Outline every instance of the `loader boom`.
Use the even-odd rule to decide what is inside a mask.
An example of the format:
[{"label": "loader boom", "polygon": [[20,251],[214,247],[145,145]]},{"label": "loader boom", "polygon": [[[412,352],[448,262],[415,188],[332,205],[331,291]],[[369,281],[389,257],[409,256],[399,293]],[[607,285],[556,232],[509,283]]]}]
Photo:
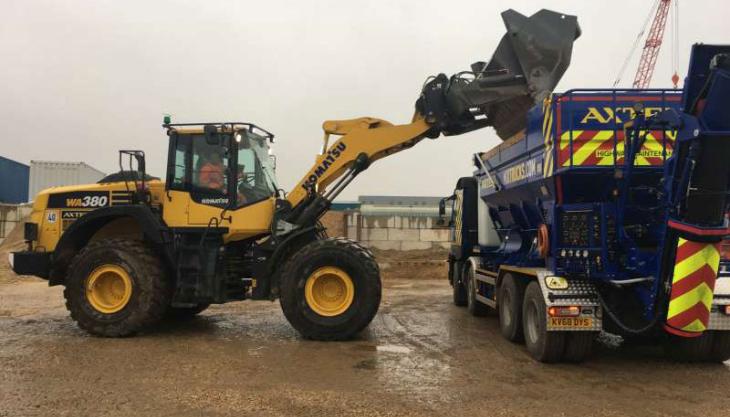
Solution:
[{"label": "loader boom", "polygon": [[[545,99],[557,84],[570,63],[573,43],[580,35],[577,17],[542,9],[528,18],[511,9],[501,13],[507,30],[489,62],[472,63],[472,71],[462,71],[450,77],[442,74],[428,78],[415,104],[415,113],[410,124],[395,125],[385,120],[367,117],[348,120],[332,120],[323,123],[324,145],[313,166],[288,195],[287,199],[292,209],[285,221],[302,226],[311,225],[328,209],[331,202],[354,178],[374,161],[413,146],[425,137],[437,138],[442,134],[446,136],[457,135],[490,126],[494,127],[500,137],[504,140],[524,129],[524,122],[528,109]],[[333,135],[340,137],[330,145],[329,139]]]},{"label": "loader boom", "polygon": [[[425,137],[431,127],[422,116],[416,115],[413,122],[403,125],[396,125],[384,120],[369,117],[349,120],[327,121],[323,123],[323,129],[325,133],[323,152],[317,156],[314,165],[287,196],[287,200],[295,207],[306,199],[310,190],[321,194],[326,192],[328,186],[344,175],[347,171],[352,169],[358,157],[364,155],[370,163],[413,146]],[[328,142],[330,135],[340,136],[330,146]]]}]

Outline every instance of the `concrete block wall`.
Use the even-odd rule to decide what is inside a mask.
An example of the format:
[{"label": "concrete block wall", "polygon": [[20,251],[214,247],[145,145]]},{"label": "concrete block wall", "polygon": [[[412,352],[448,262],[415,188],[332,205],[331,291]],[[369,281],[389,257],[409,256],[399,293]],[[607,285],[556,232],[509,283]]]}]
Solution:
[{"label": "concrete block wall", "polygon": [[427,217],[396,215],[364,215],[358,212],[349,212],[346,217],[346,237],[357,240],[369,247],[385,250],[424,250],[449,247],[450,230],[444,226],[438,225],[436,219],[432,217]]},{"label": "concrete block wall", "polygon": [[12,204],[0,204],[0,244],[2,244],[5,239],[12,231],[15,227],[19,225],[22,227],[22,223],[25,218],[30,215],[33,207],[29,204],[14,205]]}]

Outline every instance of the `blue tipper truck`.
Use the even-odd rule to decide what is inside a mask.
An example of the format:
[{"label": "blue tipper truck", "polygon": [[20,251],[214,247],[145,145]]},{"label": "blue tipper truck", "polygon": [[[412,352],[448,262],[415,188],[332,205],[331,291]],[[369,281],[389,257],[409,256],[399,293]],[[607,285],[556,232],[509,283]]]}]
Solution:
[{"label": "blue tipper truck", "polygon": [[694,45],[684,90],[577,89],[553,95],[528,112],[525,131],[485,153],[474,155],[475,174],[458,180],[454,194],[441,202],[452,205],[452,241],[449,257],[449,279],[452,285],[454,304],[467,307],[474,316],[497,310],[502,335],[512,342],[524,342],[531,356],[542,362],[581,361],[587,357],[599,332],[603,330],[633,340],[663,345],[668,355],[682,361],[723,361],[730,358],[730,278],[727,263],[720,258],[721,243],[728,235],[728,195],[730,176],[730,46]]}]

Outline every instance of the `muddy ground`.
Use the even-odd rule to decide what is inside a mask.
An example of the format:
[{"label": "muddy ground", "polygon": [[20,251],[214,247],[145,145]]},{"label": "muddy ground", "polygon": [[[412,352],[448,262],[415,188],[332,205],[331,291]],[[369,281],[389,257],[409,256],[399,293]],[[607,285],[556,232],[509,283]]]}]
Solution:
[{"label": "muddy ground", "polygon": [[356,341],[337,343],[302,341],[282,316],[277,302],[243,302],[214,307],[187,323],[164,322],[155,332],[124,339],[106,339],[89,336],[75,326],[63,306],[61,289],[32,278],[13,278],[8,271],[0,271],[0,416],[467,416],[709,416],[730,415],[730,370],[727,365],[692,365],[667,362],[657,349],[618,348],[600,344],[594,357],[582,365],[544,365],[531,360],[522,346],[511,344],[500,337],[496,317],[472,318],[464,309],[453,306],[443,264],[428,253],[400,256],[378,253],[384,268],[384,301],[371,327]]}]

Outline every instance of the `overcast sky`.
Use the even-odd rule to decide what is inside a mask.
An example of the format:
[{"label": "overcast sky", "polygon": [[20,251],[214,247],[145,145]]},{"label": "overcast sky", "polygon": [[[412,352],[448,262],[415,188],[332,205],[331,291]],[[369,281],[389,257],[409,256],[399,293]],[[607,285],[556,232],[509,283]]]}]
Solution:
[{"label": "overcast sky", "polygon": [[[413,112],[413,105],[426,76],[440,72],[451,73],[467,69],[472,61],[488,60],[505,30],[499,13],[510,7],[528,16],[543,7],[578,16],[584,35],[575,43],[572,64],[557,88],[610,87],[654,1],[464,1],[242,1],[72,1],[0,0],[0,80],[0,155],[26,163],[35,160],[83,161],[105,172],[117,171],[117,149],[142,149],[147,153],[148,172],[163,176],[168,142],[160,126],[164,113],[171,113],[175,122],[252,121],[277,134],[278,180],[285,189],[291,189],[311,166],[321,145],[321,124],[324,120],[372,116],[407,124]],[[423,141],[414,148],[378,162],[351,184],[339,199],[356,199],[358,195],[449,195],[457,178],[471,173],[470,154],[489,149],[500,141],[490,128],[461,136]],[[684,77],[691,43],[730,43],[730,1],[684,0],[680,2],[680,75]],[[667,41],[658,61],[652,87],[670,87],[671,68],[670,49]],[[631,84],[639,54],[624,75],[624,85]]]}]

